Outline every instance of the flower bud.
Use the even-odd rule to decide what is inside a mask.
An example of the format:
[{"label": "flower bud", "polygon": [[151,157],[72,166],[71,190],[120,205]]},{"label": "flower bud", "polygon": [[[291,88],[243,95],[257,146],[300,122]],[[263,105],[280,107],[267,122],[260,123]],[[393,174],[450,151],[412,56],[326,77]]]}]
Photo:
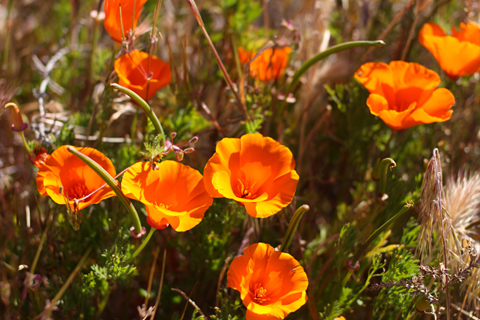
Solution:
[{"label": "flower bud", "polygon": [[196,150],[193,148],[188,148],[184,150],[185,155],[186,154],[192,153]]},{"label": "flower bud", "polygon": [[176,160],[178,161],[182,161],[184,158],[184,152],[182,151],[178,152],[175,152],[176,156]]},{"label": "flower bud", "polygon": [[10,108],[13,122],[11,129],[14,131],[20,132],[25,130],[28,128],[28,124],[23,122],[23,119],[19,109],[17,105],[13,103],[10,103],[6,104],[5,108]]},{"label": "flower bud", "polygon": [[427,311],[429,307],[430,306],[429,301],[424,295],[417,299],[415,306],[416,307],[416,311],[421,313],[425,313],[426,309]]},{"label": "flower bud", "polygon": [[193,144],[192,145],[198,142],[199,139],[198,136],[196,136],[192,137],[189,141],[189,144]]},{"label": "flower bud", "polygon": [[172,132],[170,135],[170,137],[172,140],[176,137],[177,133],[176,132]]}]

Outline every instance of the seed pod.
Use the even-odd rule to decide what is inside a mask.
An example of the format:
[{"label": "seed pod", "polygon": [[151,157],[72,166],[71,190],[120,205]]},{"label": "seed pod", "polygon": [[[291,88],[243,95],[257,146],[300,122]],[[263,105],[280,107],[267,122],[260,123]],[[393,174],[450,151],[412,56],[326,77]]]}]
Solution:
[{"label": "seed pod", "polygon": [[423,294],[422,296],[417,299],[415,307],[417,312],[424,313],[427,311],[430,306],[429,301]]}]

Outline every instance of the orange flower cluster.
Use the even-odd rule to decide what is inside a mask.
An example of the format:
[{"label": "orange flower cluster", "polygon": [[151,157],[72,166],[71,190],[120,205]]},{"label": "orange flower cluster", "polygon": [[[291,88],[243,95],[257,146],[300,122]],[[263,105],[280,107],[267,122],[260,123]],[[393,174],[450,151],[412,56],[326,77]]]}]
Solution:
[{"label": "orange flower cluster", "polygon": [[290,47],[287,46],[282,48],[277,47],[264,50],[261,54],[252,61],[256,54],[256,52],[250,52],[241,47],[238,50],[241,63],[245,64],[250,62],[250,75],[254,78],[259,79],[262,81],[267,82],[273,79],[278,80],[283,74],[288,64],[289,55],[292,51]]},{"label": "orange flower cluster", "polygon": [[134,50],[123,55],[116,60],[114,64],[115,71],[116,71],[119,78],[119,84],[135,92],[142,98],[147,101],[152,98],[159,89],[166,86],[170,83],[172,75],[169,63],[167,63],[153,55],[137,50]]},{"label": "orange flower cluster", "polygon": [[202,175],[196,170],[186,165],[173,161],[162,161],[154,171],[148,162],[133,164],[124,175],[122,182],[122,189],[126,196],[130,198],[141,202],[145,204],[148,215],[147,221],[149,225],[157,229],[161,229],[165,228],[169,225],[178,232],[183,232],[191,229],[201,222],[204,216],[205,211],[212,205],[213,199],[206,191],[203,182]]},{"label": "orange flower cluster", "polygon": [[272,139],[258,134],[245,134],[240,138],[225,138],[217,144],[216,152],[209,160],[204,171],[205,188],[211,196],[218,198],[223,197],[234,200],[245,206],[247,213],[254,217],[265,218],[276,213],[291,202],[295,193],[299,177],[295,170],[295,162],[289,149]]},{"label": "orange flower cluster", "polygon": [[[104,199],[111,197],[116,196],[113,190],[107,186],[102,187],[105,183],[97,173],[81,160],[67,150],[67,146],[62,146],[53,152],[39,169],[36,180],[38,192],[45,196],[50,196],[51,199],[58,204],[68,204],[72,210],[81,210],[90,205],[98,203]],[[102,167],[113,177],[117,174],[111,161],[105,155],[93,148],[75,148],[92,159]],[[82,199],[92,193],[87,199]],[[93,192],[100,188],[99,192]]]},{"label": "orange flower cluster", "polygon": [[441,67],[448,76],[453,79],[467,75],[472,75],[480,70],[480,26],[471,22],[460,24],[459,30],[452,26],[451,36],[446,35],[445,32],[436,24],[431,22],[425,24],[420,31],[418,36],[419,42],[431,52]]},{"label": "orange flower cluster", "polygon": [[227,273],[228,286],[240,292],[241,298],[247,309],[246,320],[269,320],[284,319],[288,314],[297,310],[306,303],[307,299],[306,290],[308,286],[308,278],[302,266],[291,255],[277,251],[270,245],[263,243],[258,243],[252,245],[245,249],[242,256],[237,257],[233,260]]},{"label": "orange flower cluster", "polygon": [[433,71],[415,63],[409,63],[401,61],[392,61],[389,65],[382,63],[366,63],[356,72],[355,77],[371,93],[366,101],[371,113],[379,117],[391,128],[395,130],[402,130],[417,125],[449,120],[452,114],[451,108],[455,102],[453,94],[445,88],[437,88],[441,81],[439,76]]},{"label": "orange flower cluster", "polygon": [[[117,42],[122,42],[122,24],[123,26],[123,32],[126,37],[134,32],[142,9],[147,0],[105,0],[104,5],[104,10],[105,14],[104,25],[106,31],[110,34],[111,38]],[[120,14],[120,6],[121,8],[121,17]]]}]

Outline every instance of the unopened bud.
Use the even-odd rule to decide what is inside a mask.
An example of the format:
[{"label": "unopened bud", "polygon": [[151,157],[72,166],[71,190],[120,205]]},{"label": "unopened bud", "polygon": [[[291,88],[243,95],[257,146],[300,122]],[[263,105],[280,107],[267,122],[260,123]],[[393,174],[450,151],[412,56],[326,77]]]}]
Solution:
[{"label": "unopened bud", "polygon": [[11,110],[11,114],[13,122],[11,129],[14,131],[20,132],[25,130],[28,128],[28,124],[23,122],[23,119],[19,109],[17,105],[13,103],[9,103],[5,105],[5,108],[10,108]]},{"label": "unopened bud", "polygon": [[196,136],[192,137],[189,141],[189,144],[193,144],[192,145],[198,142],[199,139],[198,136]]},{"label": "unopened bud", "polygon": [[425,313],[426,309],[427,311],[430,305],[429,301],[424,295],[419,298],[418,299],[415,305],[417,312],[424,313]]},{"label": "unopened bud", "polygon": [[172,132],[170,135],[171,139],[174,139],[176,137],[177,133],[176,132]]},{"label": "unopened bud", "polygon": [[184,158],[184,152],[182,151],[178,152],[176,152],[176,160],[178,161],[182,161]]},{"label": "unopened bud", "polygon": [[196,150],[193,148],[188,148],[184,150],[185,155],[186,154],[192,153]]}]

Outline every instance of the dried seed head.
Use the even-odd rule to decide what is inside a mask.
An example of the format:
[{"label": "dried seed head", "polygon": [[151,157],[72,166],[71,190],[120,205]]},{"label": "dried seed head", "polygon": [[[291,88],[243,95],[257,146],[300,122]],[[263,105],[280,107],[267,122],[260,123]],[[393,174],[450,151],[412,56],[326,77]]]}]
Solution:
[{"label": "dried seed head", "polygon": [[446,231],[445,234],[449,234],[450,230],[444,230],[451,224],[445,225],[445,219],[447,215],[442,207],[442,172],[440,155],[438,149],[433,149],[433,155],[428,164],[427,169],[422,183],[421,198],[421,211],[419,217],[419,222],[421,226],[417,247],[417,253],[421,258],[421,264],[428,264],[432,250],[433,242],[433,233],[442,234],[442,230]]},{"label": "dried seed head", "polygon": [[[456,274],[458,280],[463,283],[461,287],[465,294],[467,308],[477,308],[480,304],[480,270],[478,267],[470,268],[468,267],[478,260],[477,253],[480,249],[480,245],[472,239],[480,236],[480,173],[469,175],[460,175],[456,180],[450,179],[447,183],[444,192],[444,206],[452,218],[452,230],[449,241],[449,251],[456,256],[449,265],[453,274]],[[468,273],[462,270],[468,269]]]}]

